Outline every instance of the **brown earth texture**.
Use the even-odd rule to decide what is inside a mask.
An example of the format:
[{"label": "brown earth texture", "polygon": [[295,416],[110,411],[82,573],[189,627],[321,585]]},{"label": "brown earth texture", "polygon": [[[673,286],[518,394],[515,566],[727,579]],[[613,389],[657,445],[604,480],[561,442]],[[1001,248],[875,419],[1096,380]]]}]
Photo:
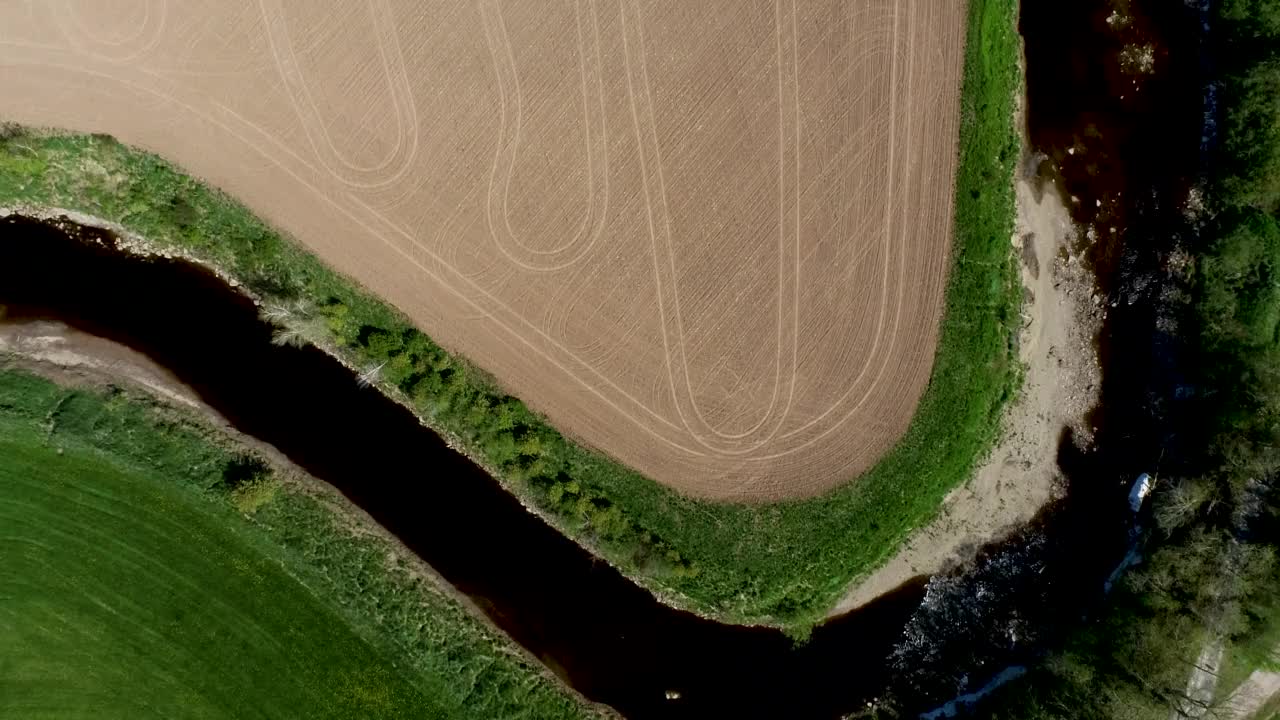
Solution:
[{"label": "brown earth texture", "polygon": [[679,491],[702,497],[755,501],[816,494],[864,471],[904,433],[931,370],[948,261],[966,3],[962,0],[621,0],[503,3],[492,0],[117,0],[0,2],[0,118],[27,124],[103,132],[161,155],[237,197],[331,265],[393,303],[441,344],[473,360],[564,431]]}]

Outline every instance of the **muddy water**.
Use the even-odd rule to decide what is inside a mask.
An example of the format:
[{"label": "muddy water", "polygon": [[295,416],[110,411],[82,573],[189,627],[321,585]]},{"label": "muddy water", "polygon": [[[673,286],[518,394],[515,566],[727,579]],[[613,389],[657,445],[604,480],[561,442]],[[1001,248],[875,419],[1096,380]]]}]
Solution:
[{"label": "muddy water", "polygon": [[[110,235],[67,225],[62,230],[33,220],[0,220],[0,300],[12,320],[51,319],[143,352],[171,372],[244,433],[270,443],[311,474],[335,486],[475,602],[503,629],[589,698],[611,704],[632,718],[707,718],[712,717],[833,718],[864,705],[887,682],[887,659],[922,591],[915,583],[861,612],[821,627],[802,649],[776,631],[725,626],[670,609],[528,513],[486,473],[449,448],[405,409],[359,384],[350,372],[318,350],[278,347],[251,302],[202,269],[179,261],[135,259],[115,250]],[[680,700],[667,700],[667,690],[678,691]]]}]

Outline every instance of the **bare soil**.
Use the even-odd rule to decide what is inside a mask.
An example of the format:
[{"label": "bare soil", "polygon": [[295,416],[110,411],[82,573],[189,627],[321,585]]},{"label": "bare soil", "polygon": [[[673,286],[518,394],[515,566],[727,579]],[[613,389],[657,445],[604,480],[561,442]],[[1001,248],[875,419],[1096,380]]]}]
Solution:
[{"label": "bare soil", "polygon": [[171,373],[145,356],[124,346],[74,329],[56,321],[5,321],[3,309],[0,305],[0,352],[10,356],[26,368],[60,382],[99,380],[103,383],[128,382],[174,404],[197,410],[222,428],[227,428],[227,422]]},{"label": "bare soil", "polygon": [[395,304],[438,341],[478,363],[560,428],[675,489],[705,497],[753,501],[811,495],[844,481],[873,464],[904,432],[930,374],[948,262],[966,3],[962,0],[778,0],[774,3],[576,0],[562,4],[391,0],[308,2],[294,0],[122,1],[0,4],[0,94],[8,121],[102,132],[161,154],[239,198],[335,267]]},{"label": "bare soil", "polygon": [[884,566],[852,584],[847,594],[831,611],[830,616],[844,614],[867,603],[916,576],[929,575],[965,564],[982,544],[1004,537],[1024,524],[1057,495],[1063,480],[1056,461],[1063,428],[1073,428],[1077,442],[1087,443],[1093,434],[1084,417],[1099,399],[1100,369],[1093,343],[1105,309],[1093,294],[1091,276],[1071,250],[1075,245],[1075,227],[1054,186],[1024,175],[1017,180],[1018,221],[1013,243],[1022,260],[1024,326],[1020,336],[1020,356],[1027,369],[1022,394],[1005,415],[1002,438],[969,482],[950,493],[935,520],[920,530]]}]

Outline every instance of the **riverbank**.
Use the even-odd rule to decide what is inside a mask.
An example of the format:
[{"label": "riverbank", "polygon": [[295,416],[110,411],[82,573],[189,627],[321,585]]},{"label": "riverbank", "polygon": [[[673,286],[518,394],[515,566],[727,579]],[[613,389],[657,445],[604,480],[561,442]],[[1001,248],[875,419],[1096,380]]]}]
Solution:
[{"label": "riverbank", "polygon": [[1025,369],[1021,393],[1005,415],[999,441],[968,482],[949,493],[938,516],[912,537],[890,561],[854,585],[829,614],[834,617],[857,608],[915,578],[960,568],[970,563],[979,548],[1012,536],[1065,491],[1065,480],[1057,461],[1063,430],[1069,430],[1077,442],[1086,446],[1093,434],[1086,418],[1098,401],[1100,372],[1094,347],[1103,311],[1093,291],[1093,278],[1075,249],[1078,241],[1072,220],[1054,185],[1037,176],[1035,157],[1028,159],[1016,181],[1018,220],[1013,242],[1021,257],[1023,325],[1019,335],[1019,358]]},{"label": "riverbank", "polygon": [[[490,622],[476,603],[462,593],[366,513],[325,482],[308,474],[272,445],[238,431],[233,424],[172,372],[128,346],[82,331],[55,320],[6,320],[4,306],[0,303],[0,352],[5,368],[30,373],[64,387],[109,393],[123,385],[133,393],[144,393],[162,403],[195,412],[200,421],[235,446],[246,449],[268,461],[277,481],[314,498],[340,518],[344,527],[354,535],[377,537],[387,548],[396,565],[425,580],[433,590],[466,609],[476,621],[486,625]],[[523,654],[530,667],[539,668],[549,681],[560,682],[538,660],[495,628],[490,628],[507,652]]]},{"label": "riverbank", "polygon": [[1117,719],[1234,716],[1229,693],[1274,647],[1280,508],[1273,483],[1280,460],[1276,453],[1276,295],[1273,273],[1280,251],[1276,174],[1280,158],[1274,56],[1280,2],[1178,4],[1143,0],[1125,3],[1093,2],[1074,17],[1047,6],[1025,16],[1042,58],[1038,102],[1040,147],[1061,170],[1063,184],[1080,200],[1073,213],[1095,242],[1088,249],[1110,311],[1100,346],[1107,372],[1095,455],[1067,459],[1101,481],[1150,469],[1156,483],[1145,507],[1131,517],[1134,564],[1110,585],[1111,591],[1061,643],[1049,644],[1024,681],[1010,685],[989,701],[984,712],[1010,718]]},{"label": "riverbank", "polygon": [[[919,595],[909,590],[816,629],[809,642],[800,648],[778,631],[718,624],[668,607],[532,515],[484,471],[447,446],[415,417],[328,354],[282,342],[278,328],[261,319],[263,309],[207,270],[182,260],[140,256],[120,249],[129,240],[66,220],[10,219],[0,222],[0,298],[10,322],[55,320],[136,350],[170,372],[243,433],[279,450],[310,475],[334,487],[462,592],[496,625],[589,699],[609,704],[632,718],[699,718],[736,709],[747,714],[822,718],[840,714],[877,694],[889,678],[882,660],[891,650]],[[851,644],[861,648],[857,659],[847,657]],[[856,666],[858,680],[852,683],[844,674]]]},{"label": "riverbank", "polygon": [[[113,548],[88,570],[76,571],[80,590],[69,594],[57,588],[60,567],[95,551],[85,548],[63,556],[58,549],[73,535],[63,534],[29,546],[15,545],[11,561],[40,561],[42,569],[19,582],[20,598],[9,609],[19,641],[0,650],[9,671],[0,710],[57,706],[72,710],[82,693],[93,698],[92,712],[147,698],[157,687],[128,688],[151,677],[142,666],[167,661],[165,676],[185,687],[184,713],[210,702],[240,717],[252,707],[272,715],[273,702],[312,716],[400,717],[429,711],[442,717],[487,718],[531,712],[542,718],[614,716],[565,690],[544,668],[490,628],[390,538],[342,519],[352,511],[337,495],[209,425],[191,392],[126,350],[45,326],[23,333],[6,327],[0,381],[0,417],[5,439],[5,493],[23,492],[30,511],[48,515],[38,525],[17,525],[38,537],[42,529],[84,521],[85,502],[109,514],[111,527],[87,526],[73,534],[107,532]],[[163,647],[131,666],[132,672],[113,681],[109,663],[74,669],[94,653],[91,642],[64,656],[36,637],[41,623],[24,614],[60,606],[68,631],[109,638],[132,627],[168,622]],[[115,613],[107,626],[92,608],[71,609],[75,597],[85,592],[112,595],[102,602]],[[73,690],[61,679],[56,697],[41,690],[54,664],[78,679]],[[199,638],[199,676],[186,677],[184,638]],[[39,488],[58,486],[77,502],[69,506],[47,501]],[[100,576],[114,572],[138,574],[123,584],[92,589]],[[194,591],[201,599],[187,599],[176,613],[163,602]],[[42,661],[34,666],[23,652],[40,644]],[[113,657],[136,643],[109,640]],[[222,607],[249,614],[230,625]],[[142,558],[142,565],[114,566],[121,557]],[[153,699],[161,706],[179,696],[162,691]],[[209,664],[232,658],[228,667],[209,673]],[[195,547],[184,533],[204,533]],[[160,516],[151,507],[159,497],[165,505]],[[247,627],[260,632],[237,642]],[[162,558],[194,552],[201,557]],[[45,484],[29,485],[44,472]],[[131,601],[113,597],[141,593]]]},{"label": "riverbank", "polygon": [[1018,371],[1011,340],[1017,321],[1016,269],[1007,241],[1014,208],[1009,178],[1017,159],[1012,107],[1019,83],[1016,65],[1015,3],[1008,0],[979,0],[971,3],[961,121],[952,268],[932,379],[906,437],[870,473],[823,497],[761,507],[708,503],[681,497],[604,457],[572,443],[466,361],[444,352],[398,313],[329,270],[232,201],[154,157],[103,138],[7,130],[0,148],[0,204],[35,214],[42,209],[62,208],[92,216],[142,237],[152,250],[189,256],[219,271],[255,296],[293,338],[325,348],[412,409],[429,425],[494,475],[524,506],[667,602],[726,622],[782,625],[804,633],[844,591],[850,579],[884,562],[910,531],[935,515],[944,496],[965,478],[994,439],[1004,405],[1013,394]]}]

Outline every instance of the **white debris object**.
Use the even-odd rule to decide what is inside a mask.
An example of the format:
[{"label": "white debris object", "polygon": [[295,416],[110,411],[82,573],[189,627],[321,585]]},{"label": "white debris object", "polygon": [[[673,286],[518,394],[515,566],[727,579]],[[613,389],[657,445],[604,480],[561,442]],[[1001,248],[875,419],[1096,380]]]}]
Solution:
[{"label": "white debris object", "polygon": [[1149,474],[1143,472],[1135,481],[1131,489],[1129,496],[1129,503],[1132,511],[1137,512],[1152,489],[1152,480]]}]

